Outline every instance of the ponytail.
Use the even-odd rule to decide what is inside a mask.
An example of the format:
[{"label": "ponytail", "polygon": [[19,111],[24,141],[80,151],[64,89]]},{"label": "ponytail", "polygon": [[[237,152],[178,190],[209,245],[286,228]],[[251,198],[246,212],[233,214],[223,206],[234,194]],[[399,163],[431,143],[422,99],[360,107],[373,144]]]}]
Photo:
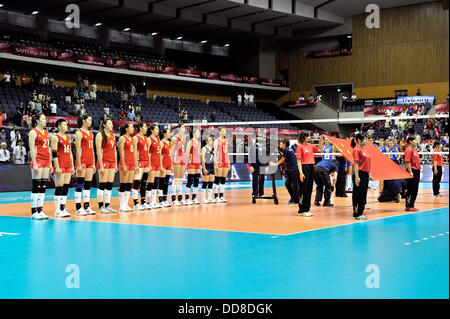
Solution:
[{"label": "ponytail", "polygon": [[351,146],[353,149],[356,145],[357,144],[355,138],[352,138],[351,141]]},{"label": "ponytail", "polygon": [[103,143],[107,143],[107,138],[106,134],[104,130],[104,127],[108,121],[112,121],[109,119],[105,120],[102,120],[100,123],[99,132],[101,133],[102,137]]},{"label": "ponytail", "polygon": [[40,119],[41,116],[45,114],[41,112],[39,113],[34,117],[32,119],[32,127],[35,128],[37,124],[37,120]]},{"label": "ponytail", "polygon": [[120,136],[125,135],[126,133],[126,131],[131,123],[126,123],[120,127]]},{"label": "ponytail", "polygon": [[160,132],[160,140],[164,139],[164,137],[169,130],[168,128],[163,128]]},{"label": "ponytail", "polygon": [[77,119],[77,123],[79,128],[81,128],[83,124],[83,121],[88,119],[90,116],[91,118],[93,117],[89,114],[87,113]]},{"label": "ponytail", "polygon": [[309,138],[309,133],[306,131],[302,131],[298,136],[298,141],[299,143],[303,143],[305,141],[308,136]]}]

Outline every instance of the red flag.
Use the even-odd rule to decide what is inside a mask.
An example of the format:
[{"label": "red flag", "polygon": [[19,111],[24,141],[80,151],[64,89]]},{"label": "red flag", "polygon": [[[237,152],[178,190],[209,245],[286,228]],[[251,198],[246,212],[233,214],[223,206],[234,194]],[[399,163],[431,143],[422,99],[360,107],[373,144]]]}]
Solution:
[{"label": "red flag", "polygon": [[[404,169],[391,160],[388,155],[386,155],[381,152],[374,146],[368,141],[364,149],[369,153],[371,160],[371,165],[370,174],[373,180],[382,180],[405,179],[413,177]],[[353,150],[351,147],[351,140],[341,139],[325,135],[331,142],[337,150],[350,162],[354,165],[353,155],[352,154]]]}]

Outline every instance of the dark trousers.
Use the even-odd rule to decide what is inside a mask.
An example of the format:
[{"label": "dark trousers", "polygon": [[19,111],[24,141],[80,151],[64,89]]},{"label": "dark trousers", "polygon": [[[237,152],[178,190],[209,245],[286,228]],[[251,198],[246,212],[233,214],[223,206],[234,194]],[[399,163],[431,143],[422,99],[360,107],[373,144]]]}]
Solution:
[{"label": "dark trousers", "polygon": [[330,174],[323,167],[317,166],[314,169],[314,180],[317,186],[317,188],[315,200],[317,202],[321,202],[323,195],[325,200],[324,204],[330,203],[332,185],[331,184]]},{"label": "dark trousers", "polygon": [[433,187],[433,194],[435,195],[439,195],[440,189],[440,184],[442,177],[442,166],[437,166],[437,173],[435,176],[434,171],[434,166],[432,167],[433,173],[433,179],[432,183]]},{"label": "dark trousers", "polygon": [[253,191],[252,192],[252,196],[263,196],[264,194],[264,188],[265,174],[261,174],[260,172],[260,168],[264,170],[264,167],[256,166],[254,166],[254,171],[252,174],[252,187]]},{"label": "dark trousers", "polygon": [[337,177],[335,187],[336,188],[335,193],[336,197],[346,197],[345,185],[346,183],[346,174],[345,170],[339,170],[337,174]]},{"label": "dark trousers", "polygon": [[369,180],[369,173],[359,170],[359,175],[360,181],[359,186],[356,186],[355,179],[355,174],[352,175],[353,189],[352,195],[353,213],[353,217],[357,217],[363,215],[366,203],[367,197],[368,188]]},{"label": "dark trousers", "polygon": [[311,197],[313,188],[314,172],[314,164],[302,164],[302,171],[305,179],[301,183],[299,193],[299,213],[309,212],[311,204]]},{"label": "dark trousers", "polygon": [[407,207],[413,208],[417,197],[420,179],[420,170],[418,170],[412,169],[413,174],[412,178],[407,179],[407,183],[406,202],[406,207],[409,208]]},{"label": "dark trousers", "polygon": [[299,178],[299,174],[298,170],[295,171],[290,173],[286,173],[285,185],[289,193],[291,202],[298,203],[299,199],[299,182],[298,184]]}]

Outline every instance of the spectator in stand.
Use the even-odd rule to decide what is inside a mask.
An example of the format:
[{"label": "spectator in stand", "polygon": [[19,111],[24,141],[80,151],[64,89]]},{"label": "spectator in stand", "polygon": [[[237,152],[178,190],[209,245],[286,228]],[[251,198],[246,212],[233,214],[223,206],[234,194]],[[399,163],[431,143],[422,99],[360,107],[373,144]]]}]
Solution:
[{"label": "spectator in stand", "polygon": [[134,121],[135,115],[133,108],[131,108],[128,113],[127,116],[130,121]]},{"label": "spectator in stand", "polygon": [[81,108],[81,104],[79,98],[78,100],[77,98],[76,103],[73,104],[73,114],[75,117],[79,117]]},{"label": "spectator in stand", "polygon": [[40,99],[38,98],[36,103],[35,104],[35,109],[36,113],[41,113],[43,111],[43,107]]},{"label": "spectator in stand", "polygon": [[216,122],[216,111],[213,111],[210,118],[210,122]]},{"label": "spectator in stand", "polygon": [[85,77],[83,80],[83,84],[82,82],[83,86],[82,89],[84,90],[88,90],[89,88],[89,82],[88,77]]},{"label": "spectator in stand", "polygon": [[75,82],[77,87],[78,88],[80,89],[82,85],[82,80],[83,82],[81,75],[77,75],[79,76],[77,77]]},{"label": "spectator in stand", "polygon": [[35,72],[34,76],[33,77],[33,87],[34,89],[39,86],[40,86],[40,83],[41,77],[38,72]]},{"label": "spectator in stand", "polygon": [[139,122],[141,122],[141,117],[139,113],[136,113],[134,120],[134,121]]},{"label": "spectator in stand", "polygon": [[28,79],[25,74],[26,73],[23,73],[20,79],[21,83],[21,88],[24,89],[28,88]]},{"label": "spectator in stand", "polygon": [[374,131],[373,127],[369,127],[368,131],[367,132],[367,133],[369,140],[373,138],[374,132]]},{"label": "spectator in stand", "polygon": [[4,74],[3,79],[3,86],[8,87],[8,89],[11,85],[11,76],[9,72],[10,71],[6,71]]},{"label": "spectator in stand", "polygon": [[54,86],[54,79],[53,75],[49,75],[48,82],[49,80],[49,88],[53,90]]},{"label": "spectator in stand", "polygon": [[421,93],[420,88],[418,88],[416,94],[416,96],[421,96]]},{"label": "spectator in stand", "polygon": [[425,139],[429,139],[431,138],[429,130],[427,126],[425,125],[423,129],[422,133]]},{"label": "spectator in stand", "polygon": [[29,101],[27,105],[27,107],[26,111],[28,116],[31,117],[32,115],[37,113],[36,110],[36,103],[33,101]]},{"label": "spectator in stand", "polygon": [[22,126],[23,117],[25,114],[25,107],[23,106],[23,102],[20,102],[20,105],[16,108],[17,114],[15,115],[15,119],[14,121],[15,125],[20,126]]},{"label": "spectator in stand", "polygon": [[16,87],[17,81],[17,76],[14,69],[13,71],[12,69],[11,76],[11,85],[14,89]]},{"label": "spectator in stand", "polygon": [[83,103],[81,103],[80,110],[80,116],[82,116],[86,114],[86,111],[85,107]]},{"label": "spectator in stand", "polygon": [[52,116],[56,116],[57,114],[57,108],[56,99],[55,101],[54,99],[50,105],[50,115]]},{"label": "spectator in stand", "polygon": [[71,103],[71,91],[69,87],[66,87],[64,91],[65,99],[66,102]]},{"label": "spectator in stand", "polygon": [[237,101],[239,106],[243,105],[242,104],[242,96],[240,92],[237,96]]},{"label": "spectator in stand", "polygon": [[256,106],[256,104],[254,102],[254,96],[251,92],[249,95],[249,105],[252,106]]},{"label": "spectator in stand", "polygon": [[415,124],[413,120],[409,120],[407,125],[408,129],[408,133],[411,134],[415,133],[414,132],[414,128]]},{"label": "spectator in stand", "polygon": [[443,138],[443,139],[446,143],[447,146],[449,143],[449,137],[448,132],[446,132],[444,137]]},{"label": "spectator in stand", "polygon": [[50,109],[48,104],[47,101],[43,101],[42,104],[42,111],[47,117],[50,113]]},{"label": "spectator in stand", "polygon": [[11,148],[15,148],[15,147],[18,143],[19,140],[21,140],[21,135],[18,127],[16,126],[14,126],[10,133],[10,136]]},{"label": "spectator in stand", "polygon": [[119,114],[120,119],[121,121],[125,121],[126,120],[126,116],[127,114],[123,108],[121,108]]},{"label": "spectator in stand", "polygon": [[49,139],[50,141],[56,132],[56,128],[54,127],[50,129],[49,132]]},{"label": "spectator in stand", "polygon": [[44,87],[44,88],[48,88],[49,84],[49,80],[48,75],[47,73],[44,73],[44,75],[42,79],[42,83]]},{"label": "spectator in stand", "polygon": [[3,126],[1,129],[0,127],[0,143],[6,143],[6,130]]},{"label": "spectator in stand", "polygon": [[18,145],[13,148],[13,152],[12,159],[14,164],[25,164],[27,160],[27,153],[23,140],[19,140],[18,143]]},{"label": "spectator in stand", "polygon": [[92,85],[91,86],[91,91],[95,92],[96,94],[97,90],[97,86],[96,81],[93,81]]},{"label": "spectator in stand", "polygon": [[305,99],[305,98],[304,94],[301,94],[298,99],[300,101],[304,101]]},{"label": "spectator in stand", "polygon": [[314,139],[318,140],[320,137],[320,135],[316,129],[313,134],[313,139]]},{"label": "spectator in stand", "polygon": [[11,158],[9,150],[8,151],[6,142],[0,142],[0,164],[5,164],[9,163]]},{"label": "spectator in stand", "polygon": [[355,92],[352,92],[351,99],[353,101],[355,101],[357,98],[357,96]]},{"label": "spectator in stand", "polygon": [[128,96],[127,92],[123,91],[121,94],[121,100],[125,105],[128,100]]},{"label": "spectator in stand", "polygon": [[82,90],[80,90],[79,94],[79,98],[81,103],[85,103],[85,93],[83,88]]},{"label": "spectator in stand", "polygon": [[436,126],[434,129],[434,137],[435,139],[439,139],[440,137],[440,132],[438,128]]},{"label": "spectator in stand", "polygon": [[407,126],[407,122],[405,120],[401,119],[399,122],[398,126],[399,130],[399,132],[402,136],[404,134],[402,133],[406,130]]},{"label": "spectator in stand", "polygon": [[72,94],[73,100],[75,100],[79,99],[79,91],[77,86],[74,86],[72,90]]},{"label": "spectator in stand", "polygon": [[104,105],[104,120],[106,123],[106,120],[111,119],[112,121],[112,115],[110,114],[110,110],[109,105],[110,104],[106,103]]},{"label": "spectator in stand", "polygon": [[96,92],[97,91],[91,90],[89,93],[90,100],[95,102],[97,98]]},{"label": "spectator in stand", "polygon": [[130,85],[130,97],[135,97],[136,93],[136,89],[134,85],[133,84],[132,82]]}]

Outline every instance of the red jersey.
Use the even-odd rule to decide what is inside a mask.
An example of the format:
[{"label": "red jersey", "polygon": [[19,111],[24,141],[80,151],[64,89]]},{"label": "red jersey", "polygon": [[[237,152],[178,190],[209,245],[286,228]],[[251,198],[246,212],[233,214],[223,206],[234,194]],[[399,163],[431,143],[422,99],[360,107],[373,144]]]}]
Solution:
[{"label": "red jersey", "polygon": [[193,163],[198,164],[196,163],[201,163],[201,145],[199,141],[191,140],[191,146],[189,158],[188,163]]},{"label": "red jersey", "polygon": [[[434,166],[435,161],[437,162],[437,166],[443,166],[443,158],[442,154],[433,154],[432,156],[433,162],[432,162]],[[434,153],[436,153],[439,151],[435,150]]]},{"label": "red jersey", "polygon": [[49,161],[50,159],[49,142],[49,138],[48,131],[46,130],[42,131],[38,130],[40,129],[34,128],[35,132],[36,132],[35,147],[36,160],[40,160]]},{"label": "red jersey", "polygon": [[103,154],[102,161],[107,162],[115,162],[116,146],[116,139],[114,134],[110,133],[111,134],[106,134],[107,139],[106,143],[103,139],[101,145]]},{"label": "red jersey", "polygon": [[151,135],[150,138],[150,146],[151,160],[152,166],[157,167],[161,165],[161,148],[160,141],[159,137],[153,138]]},{"label": "red jersey", "polygon": [[134,147],[134,143],[133,138],[129,138],[125,136],[121,136],[125,139],[124,147],[125,163],[128,165],[133,165],[135,164],[134,159],[134,151],[135,153]]},{"label": "red jersey", "polygon": [[91,131],[85,132],[84,130],[80,129],[79,128],[79,133],[80,131],[82,135],[81,144],[81,162],[84,163],[89,164],[93,164],[94,162],[94,158],[93,149],[94,139],[93,134]]},{"label": "red jersey", "polygon": [[421,169],[420,158],[417,150],[410,147],[407,147],[405,151],[404,158],[405,164],[407,163],[411,163],[411,168],[414,169],[419,170]]},{"label": "red jersey", "polygon": [[175,137],[176,141],[174,147],[174,151],[176,156],[179,157],[184,157],[185,153],[185,151],[184,138],[183,138],[178,135]]},{"label": "red jersey", "polygon": [[302,144],[298,144],[296,151],[297,159],[301,159],[301,164],[315,164],[314,153],[318,151],[318,147],[308,143],[306,145]]},{"label": "red jersey", "polygon": [[224,139],[218,138],[218,162],[221,163],[229,163],[228,148],[228,140]]},{"label": "red jersey", "polygon": [[58,158],[59,167],[62,168],[67,168],[72,167],[71,156],[70,158],[71,152],[71,140],[70,136],[66,135],[65,138],[58,134],[56,134],[56,135],[58,139],[58,144],[57,148]]},{"label": "red jersey", "polygon": [[162,140],[163,146],[161,151],[162,155],[163,165],[165,167],[170,167],[171,161],[171,154],[172,146],[170,141],[168,141]]},{"label": "red jersey", "polygon": [[145,161],[148,162],[149,160],[149,150],[147,137],[140,137],[139,135],[135,135],[138,141],[137,146],[138,154],[139,152],[138,161],[141,162]]},{"label": "red jersey", "polygon": [[358,169],[361,171],[370,172],[371,165],[371,161],[370,156],[368,152],[362,148],[358,147],[360,146],[355,146],[353,150],[353,158],[356,163],[357,160],[358,164]]}]

